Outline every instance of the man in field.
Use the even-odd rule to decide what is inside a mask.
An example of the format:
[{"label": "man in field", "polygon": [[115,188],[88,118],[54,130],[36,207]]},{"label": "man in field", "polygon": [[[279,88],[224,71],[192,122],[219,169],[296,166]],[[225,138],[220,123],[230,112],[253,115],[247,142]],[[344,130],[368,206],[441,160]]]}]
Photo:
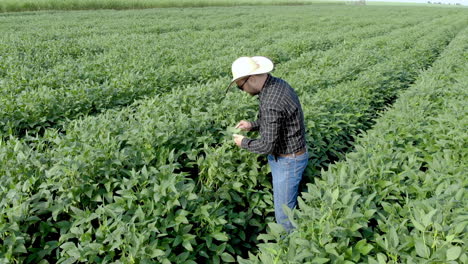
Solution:
[{"label": "man in field", "polygon": [[271,168],[273,179],[273,190],[276,222],[282,224],[288,233],[293,227],[283,209],[285,205],[293,209],[297,203],[298,187],[307,164],[308,160],[305,138],[305,132],[303,112],[298,97],[295,92],[287,82],[279,78],[273,77],[270,73],[273,69],[273,63],[266,57],[257,56],[255,57],[241,57],[234,61],[232,65],[233,78],[229,87],[235,82],[239,89],[252,95],[258,95],[259,101],[259,113],[258,120],[251,122],[242,120],[235,127],[245,131],[252,131],[259,130],[261,138],[253,139],[247,138],[241,135],[234,135],[234,141],[240,147],[259,154],[268,154],[268,161]]}]

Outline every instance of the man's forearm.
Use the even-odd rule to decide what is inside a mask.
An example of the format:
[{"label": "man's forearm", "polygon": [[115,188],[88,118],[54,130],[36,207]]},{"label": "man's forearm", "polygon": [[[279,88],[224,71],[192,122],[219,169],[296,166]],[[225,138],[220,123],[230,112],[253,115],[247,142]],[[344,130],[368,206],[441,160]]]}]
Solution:
[{"label": "man's forearm", "polygon": [[258,131],[260,127],[260,120],[255,120],[257,121],[250,122],[251,126],[250,132],[251,131]]},{"label": "man's forearm", "polygon": [[241,143],[241,147],[251,152],[259,154],[271,154],[273,150],[273,144],[262,139],[257,139],[243,138]]}]

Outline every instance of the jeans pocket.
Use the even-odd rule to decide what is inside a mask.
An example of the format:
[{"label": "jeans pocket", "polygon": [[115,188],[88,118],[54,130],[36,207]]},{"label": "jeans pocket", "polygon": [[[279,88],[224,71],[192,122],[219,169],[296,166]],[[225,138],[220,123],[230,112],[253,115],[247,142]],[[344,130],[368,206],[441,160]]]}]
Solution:
[{"label": "jeans pocket", "polygon": [[267,157],[267,158],[269,162],[273,162],[277,161],[274,155],[269,154]]}]

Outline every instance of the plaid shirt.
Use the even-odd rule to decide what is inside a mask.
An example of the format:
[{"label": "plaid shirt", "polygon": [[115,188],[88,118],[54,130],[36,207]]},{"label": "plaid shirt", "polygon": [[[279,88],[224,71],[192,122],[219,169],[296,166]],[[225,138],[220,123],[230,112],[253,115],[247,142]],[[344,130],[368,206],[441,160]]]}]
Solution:
[{"label": "plaid shirt", "polygon": [[305,136],[305,129],[303,112],[297,95],[293,89],[288,83],[281,79],[269,75],[264,85],[258,96],[260,103],[258,120],[251,122],[252,126],[252,131],[260,130],[260,139],[255,139],[243,138],[241,147],[258,154],[272,154],[274,155],[295,153],[306,147]]}]

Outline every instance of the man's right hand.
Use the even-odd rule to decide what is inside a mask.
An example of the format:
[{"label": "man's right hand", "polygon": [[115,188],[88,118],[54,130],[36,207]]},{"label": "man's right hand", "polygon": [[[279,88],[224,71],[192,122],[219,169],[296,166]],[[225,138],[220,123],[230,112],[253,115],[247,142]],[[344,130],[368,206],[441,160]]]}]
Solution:
[{"label": "man's right hand", "polygon": [[247,121],[243,120],[242,120],[234,127],[237,128],[238,128],[244,131],[250,131],[252,127],[251,123]]}]

